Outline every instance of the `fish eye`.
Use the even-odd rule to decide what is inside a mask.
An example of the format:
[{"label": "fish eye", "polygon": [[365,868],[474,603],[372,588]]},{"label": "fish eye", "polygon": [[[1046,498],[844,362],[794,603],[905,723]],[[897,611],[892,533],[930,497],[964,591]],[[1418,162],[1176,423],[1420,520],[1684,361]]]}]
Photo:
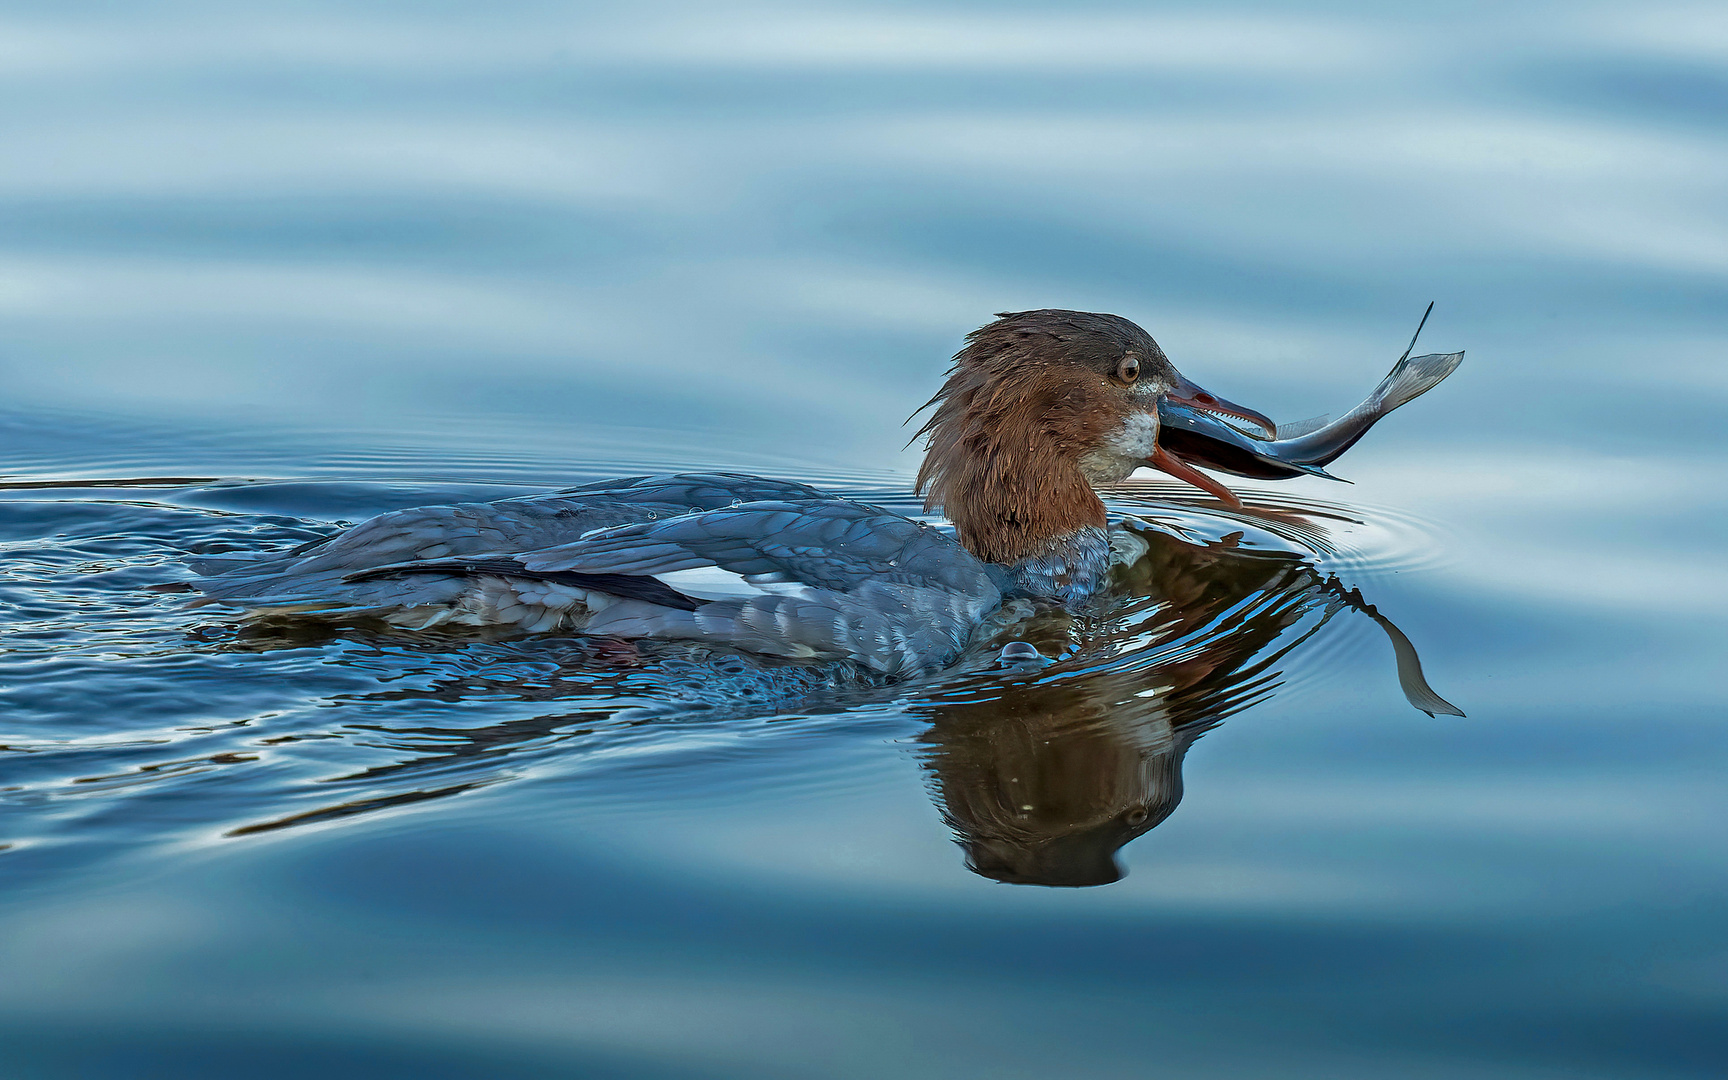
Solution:
[{"label": "fish eye", "polygon": [[1120,361],[1116,370],[1116,379],[1125,384],[1131,384],[1138,379],[1140,372],[1140,364],[1137,358],[1128,355]]}]

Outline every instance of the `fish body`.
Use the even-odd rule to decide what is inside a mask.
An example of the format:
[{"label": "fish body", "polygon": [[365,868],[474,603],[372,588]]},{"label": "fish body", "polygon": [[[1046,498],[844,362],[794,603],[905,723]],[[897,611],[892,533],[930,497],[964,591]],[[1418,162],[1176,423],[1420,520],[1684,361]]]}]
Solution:
[{"label": "fish body", "polygon": [[1308,433],[1272,441],[1253,437],[1200,408],[1166,399],[1159,402],[1160,444],[1182,460],[1213,470],[1256,479],[1286,479],[1306,475],[1337,479],[1323,469],[1352,446],[1382,417],[1440,383],[1463,361],[1463,351],[1402,358],[1365,400],[1341,417]]}]

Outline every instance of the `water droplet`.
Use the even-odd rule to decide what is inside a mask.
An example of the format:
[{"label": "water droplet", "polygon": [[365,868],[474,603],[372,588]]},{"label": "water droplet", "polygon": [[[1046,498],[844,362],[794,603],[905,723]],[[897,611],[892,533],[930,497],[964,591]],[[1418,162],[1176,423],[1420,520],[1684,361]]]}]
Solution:
[{"label": "water droplet", "polygon": [[998,662],[1005,665],[1039,662],[1045,658],[1033,645],[1023,641],[1016,641],[1006,644],[999,653]]}]

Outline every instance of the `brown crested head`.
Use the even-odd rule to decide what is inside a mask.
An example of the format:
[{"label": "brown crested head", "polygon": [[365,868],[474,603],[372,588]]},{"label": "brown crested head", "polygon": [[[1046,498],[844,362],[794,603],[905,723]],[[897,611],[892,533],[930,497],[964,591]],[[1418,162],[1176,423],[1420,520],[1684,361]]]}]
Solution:
[{"label": "brown crested head", "polygon": [[916,490],[926,493],[926,509],[941,507],[956,526],[962,543],[981,559],[1009,564],[1043,553],[1081,528],[1107,525],[1105,510],[1089,480],[1121,478],[1152,455],[1157,433],[1156,401],[1181,379],[1157,343],[1138,325],[1115,315],[1048,309],[999,315],[997,320],[969,334],[940,391],[926,406],[936,410],[917,435],[928,438]]}]

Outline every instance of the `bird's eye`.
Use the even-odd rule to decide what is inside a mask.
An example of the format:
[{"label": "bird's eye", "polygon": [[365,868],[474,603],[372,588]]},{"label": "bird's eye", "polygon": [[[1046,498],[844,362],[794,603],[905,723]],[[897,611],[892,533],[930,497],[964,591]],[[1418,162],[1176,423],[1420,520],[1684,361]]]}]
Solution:
[{"label": "bird's eye", "polygon": [[1135,358],[1131,356],[1122,359],[1117,367],[1116,376],[1119,381],[1126,384],[1131,384],[1138,379],[1140,372],[1140,362]]}]

